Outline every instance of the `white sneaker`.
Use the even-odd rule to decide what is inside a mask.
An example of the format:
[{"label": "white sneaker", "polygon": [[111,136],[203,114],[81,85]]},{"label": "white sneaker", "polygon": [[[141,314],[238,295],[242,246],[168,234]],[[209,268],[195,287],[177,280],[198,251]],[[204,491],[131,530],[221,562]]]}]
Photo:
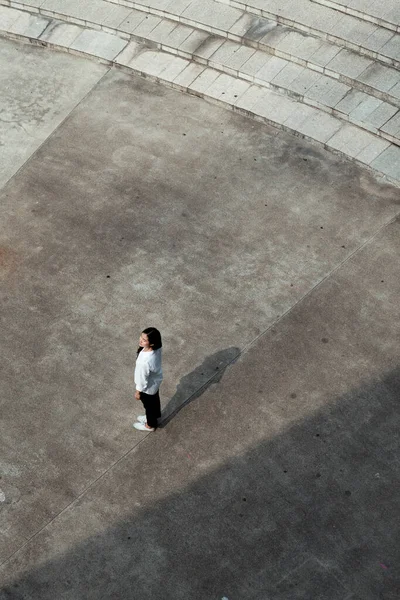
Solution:
[{"label": "white sneaker", "polygon": [[149,428],[143,423],[136,422],[138,423],[134,423],[133,427],[138,430],[148,432],[153,432],[154,430],[154,428]]},{"label": "white sneaker", "polygon": [[139,415],[137,418],[137,422],[144,424],[146,423],[147,419],[146,420],[146,415]]}]

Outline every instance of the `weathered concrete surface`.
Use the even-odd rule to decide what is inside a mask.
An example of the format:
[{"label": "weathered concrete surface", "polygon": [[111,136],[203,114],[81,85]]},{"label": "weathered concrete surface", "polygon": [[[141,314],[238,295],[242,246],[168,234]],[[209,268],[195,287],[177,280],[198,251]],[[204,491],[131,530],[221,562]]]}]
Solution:
[{"label": "weathered concrete surface", "polygon": [[6,587],[1,598],[102,598],[196,598],[249,598],[279,600],[314,598],[325,600],[394,600],[398,598],[399,526],[399,427],[398,396],[400,381],[398,359],[400,278],[396,261],[399,250],[398,221],[384,231],[257,342],[226,374],[220,384],[181,412],[166,428],[147,438],[8,563],[5,576],[15,583]]},{"label": "weathered concrete surface", "polygon": [[[2,192],[2,425],[2,550],[4,586],[0,598],[155,598],[283,598],[364,598],[396,598],[395,496],[387,497],[398,475],[395,401],[398,395],[398,222],[390,223],[399,212],[399,190],[378,185],[360,170],[304,143],[188,97],[115,72],[109,73]],[[158,433],[145,439],[129,425],[138,407],[132,404],[132,369],[138,331],[152,322],[164,332],[166,379],[162,395],[169,411],[186,400],[218,371],[220,384],[207,390]],[[223,374],[227,364],[258,336],[258,341]],[[298,580],[297,592],[286,587]]]},{"label": "weathered concrete surface", "polygon": [[107,71],[107,67],[71,56],[45,53],[39,47],[9,42],[0,37],[0,188],[9,180],[24,163]]}]

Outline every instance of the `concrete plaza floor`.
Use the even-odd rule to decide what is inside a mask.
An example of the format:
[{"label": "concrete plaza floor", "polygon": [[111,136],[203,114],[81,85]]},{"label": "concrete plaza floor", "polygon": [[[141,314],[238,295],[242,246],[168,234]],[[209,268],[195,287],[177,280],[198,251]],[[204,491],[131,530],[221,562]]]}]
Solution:
[{"label": "concrete plaza floor", "polygon": [[[2,336],[0,507],[1,600],[122,599],[211,600],[394,600],[399,598],[399,477],[400,191],[377,183],[367,172],[303,141],[201,101],[77,57],[0,40],[2,208],[0,261]],[[165,381],[161,389],[166,426],[145,436],[131,427],[141,409],[133,399],[133,368],[138,335],[148,324],[158,326],[163,333]]]}]

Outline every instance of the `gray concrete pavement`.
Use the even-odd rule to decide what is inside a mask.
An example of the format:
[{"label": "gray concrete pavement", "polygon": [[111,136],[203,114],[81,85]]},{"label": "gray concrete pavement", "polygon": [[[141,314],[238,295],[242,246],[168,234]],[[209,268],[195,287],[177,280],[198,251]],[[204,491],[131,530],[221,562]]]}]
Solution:
[{"label": "gray concrete pavement", "polygon": [[0,85],[0,184],[1,188],[17,171],[99,80],[107,70],[105,66],[66,55],[47,53],[43,53],[41,48],[24,44],[10,42],[0,38],[0,54],[1,58]]},{"label": "gray concrete pavement", "polygon": [[[297,598],[393,600],[399,596],[397,575],[398,457],[399,223],[399,190],[376,183],[369,174],[304,142],[202,102],[111,70],[2,190],[2,461],[1,546],[3,584],[0,598],[166,598],[210,598],[291,600]],[[132,399],[132,369],[139,330],[152,322],[164,334],[166,379],[161,392],[166,415],[193,398],[162,430],[146,437],[130,428],[139,409]],[[76,79],[82,71],[82,59],[66,57],[76,63]],[[96,78],[90,70],[86,83],[88,90]],[[48,60],[46,50],[34,49],[38,56]]]}]

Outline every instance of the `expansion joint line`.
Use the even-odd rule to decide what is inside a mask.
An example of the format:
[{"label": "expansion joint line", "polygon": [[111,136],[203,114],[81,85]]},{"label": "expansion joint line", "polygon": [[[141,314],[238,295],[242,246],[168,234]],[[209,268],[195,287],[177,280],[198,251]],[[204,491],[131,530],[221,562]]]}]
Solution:
[{"label": "expansion joint line", "polygon": [[[264,330],[245,345],[241,351],[226,364],[225,369],[234,363],[244,354],[261,338],[286,317],[300,304],[304,301],[315,291],[320,287],[332,276],[368,245],[385,229],[390,225],[400,219],[400,210],[397,214],[385,223],[346,258],[342,261],[305,294],[273,323]],[[84,496],[89,489],[90,489],[122,461],[141,444],[145,441],[149,434],[147,434],[132,447],[121,456],[83,490],[78,496],[62,509],[51,519],[33,534],[18,548],[0,564],[1,568],[8,562],[46,528]],[[177,410],[164,420],[163,425],[173,418],[174,415],[185,406],[204,389],[206,389],[221,373],[216,373],[190,395],[184,403],[179,406]]]}]

